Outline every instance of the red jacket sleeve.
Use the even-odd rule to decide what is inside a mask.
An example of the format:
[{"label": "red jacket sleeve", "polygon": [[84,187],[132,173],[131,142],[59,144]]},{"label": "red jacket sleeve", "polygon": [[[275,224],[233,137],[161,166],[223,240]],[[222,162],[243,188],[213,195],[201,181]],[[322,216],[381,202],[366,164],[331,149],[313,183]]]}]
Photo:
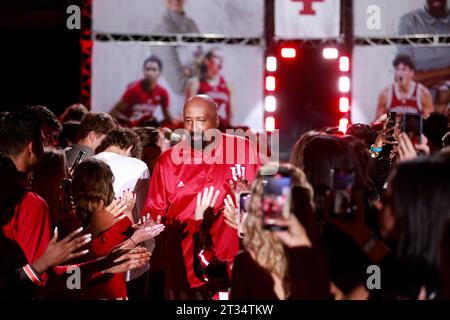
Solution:
[{"label": "red jacket sleeve", "polygon": [[146,202],[140,215],[145,215],[149,212],[154,221],[158,215],[165,216],[168,206],[168,196],[166,188],[166,184],[168,183],[164,177],[164,170],[167,170],[167,168],[163,169],[164,163],[161,156],[158,160],[153,170],[148,194]]},{"label": "red jacket sleeve", "polygon": [[44,253],[50,240],[52,235],[49,209],[47,203],[39,196],[32,192],[27,192],[22,201],[17,209],[19,215],[17,232],[16,236],[16,240],[22,249],[29,263],[32,263]]}]

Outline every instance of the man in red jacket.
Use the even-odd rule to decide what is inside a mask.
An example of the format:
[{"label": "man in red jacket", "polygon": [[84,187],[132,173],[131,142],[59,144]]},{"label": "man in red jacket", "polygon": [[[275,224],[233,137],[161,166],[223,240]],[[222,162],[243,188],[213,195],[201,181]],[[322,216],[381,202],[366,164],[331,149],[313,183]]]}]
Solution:
[{"label": "man in red jacket", "polygon": [[200,226],[194,216],[197,194],[212,186],[221,193],[214,207],[215,221],[210,230],[216,257],[231,264],[235,255],[239,249],[239,243],[237,232],[226,224],[222,213],[223,201],[227,194],[233,194],[229,182],[240,177],[251,182],[254,178],[259,167],[259,157],[248,139],[218,132],[219,120],[216,103],[207,95],[197,95],[187,101],[183,110],[185,134],[185,139],[177,145],[162,154],[154,167],[150,188],[143,214],[150,212],[154,220],[159,215],[165,218],[166,224],[164,251],[165,249],[165,291],[168,299],[203,299],[212,297],[217,292],[196,276],[193,266],[194,243],[193,236]]}]

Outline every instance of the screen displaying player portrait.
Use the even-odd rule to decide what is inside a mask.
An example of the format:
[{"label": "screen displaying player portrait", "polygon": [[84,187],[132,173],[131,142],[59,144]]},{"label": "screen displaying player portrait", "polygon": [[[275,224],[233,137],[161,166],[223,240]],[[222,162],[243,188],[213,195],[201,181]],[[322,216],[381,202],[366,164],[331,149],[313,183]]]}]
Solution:
[{"label": "screen displaying player portrait", "polygon": [[450,34],[450,0],[445,0],[360,0],[353,1],[354,21],[354,32],[357,37],[391,37],[397,35],[432,34]]},{"label": "screen displaying player portrait", "polygon": [[397,116],[406,113],[418,113],[425,114],[435,111],[447,114],[450,110],[450,46],[355,46],[353,53],[352,123],[372,123],[388,110],[397,112]]},{"label": "screen displaying player portrait", "polygon": [[[186,98],[196,94],[207,94],[216,101],[221,122],[228,121],[231,126],[244,126],[260,131],[263,127],[263,94],[264,48],[258,46],[218,45],[166,46],[157,46],[144,43],[120,43],[95,41],[93,48],[91,102],[93,111],[109,112],[121,101],[133,110],[128,114],[133,126],[146,117],[153,117],[160,121],[165,119],[163,109],[167,107],[173,119],[182,120],[182,109]],[[157,87],[150,95],[141,83],[148,77],[157,77]]]},{"label": "screen displaying player portrait", "polygon": [[264,26],[264,0],[206,0],[94,0],[93,5],[93,31],[101,33],[114,33],[143,34],[147,35],[154,34],[213,34],[231,37],[262,37]]}]

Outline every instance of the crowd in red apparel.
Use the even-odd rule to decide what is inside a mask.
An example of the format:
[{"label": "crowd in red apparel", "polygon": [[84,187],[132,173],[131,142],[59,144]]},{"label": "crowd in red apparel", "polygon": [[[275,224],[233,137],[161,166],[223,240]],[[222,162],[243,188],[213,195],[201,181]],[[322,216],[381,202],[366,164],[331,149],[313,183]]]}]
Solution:
[{"label": "crowd in red apparel", "polygon": [[[0,295],[2,299],[89,299],[208,300],[226,296],[233,300],[363,299],[445,299],[449,297],[449,280],[450,198],[449,119],[443,114],[431,113],[424,121],[422,136],[403,131],[401,125],[382,123],[374,127],[362,124],[352,124],[344,135],[333,127],[310,131],[302,135],[293,147],[289,163],[270,163],[247,138],[218,131],[213,138],[194,143],[205,131],[221,127],[215,101],[204,94],[188,99],[183,111],[185,136],[180,136],[167,127],[153,120],[151,124],[129,128],[119,124],[110,114],[89,112],[83,105],[72,105],[58,118],[48,108],[41,106],[25,107],[1,114],[0,127],[0,204],[1,236]],[[184,163],[174,161],[173,150],[181,150],[189,157],[218,157],[228,153],[240,143],[244,146],[245,156],[236,149],[231,160],[224,162],[205,161]],[[281,175],[290,181],[290,192],[277,197],[266,187],[269,180]],[[279,198],[278,210],[264,208],[262,199]],[[379,266],[381,282],[366,270],[373,265]],[[243,209],[240,203],[242,194],[251,194]],[[273,216],[288,207],[289,216]],[[270,213],[270,228],[266,225]]]}]

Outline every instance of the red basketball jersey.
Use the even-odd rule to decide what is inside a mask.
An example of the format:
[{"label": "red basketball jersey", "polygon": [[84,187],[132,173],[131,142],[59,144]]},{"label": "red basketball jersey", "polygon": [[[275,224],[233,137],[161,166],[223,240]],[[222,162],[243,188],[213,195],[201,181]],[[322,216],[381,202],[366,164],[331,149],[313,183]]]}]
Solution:
[{"label": "red basketball jersey", "polygon": [[419,84],[413,81],[410,85],[410,89],[407,95],[401,98],[399,87],[395,82],[390,89],[388,98],[387,107],[388,112],[396,112],[398,117],[408,113],[411,114],[422,114],[423,109],[421,104],[421,100],[419,94]]},{"label": "red basketball jersey", "polygon": [[225,119],[227,118],[226,113],[230,108],[230,92],[225,80],[221,75],[220,80],[218,85],[214,86],[210,84],[205,80],[201,80],[200,83],[198,94],[203,94],[207,95],[213,99],[217,103],[218,107],[217,111],[219,116]]},{"label": "red basketball jersey", "polygon": [[157,107],[168,108],[169,104],[169,96],[166,89],[157,84],[153,90],[149,91],[145,89],[143,80],[139,80],[128,87],[121,100],[126,103],[129,107],[125,112],[131,123],[137,123],[144,119],[149,119],[153,117],[153,114]]}]

